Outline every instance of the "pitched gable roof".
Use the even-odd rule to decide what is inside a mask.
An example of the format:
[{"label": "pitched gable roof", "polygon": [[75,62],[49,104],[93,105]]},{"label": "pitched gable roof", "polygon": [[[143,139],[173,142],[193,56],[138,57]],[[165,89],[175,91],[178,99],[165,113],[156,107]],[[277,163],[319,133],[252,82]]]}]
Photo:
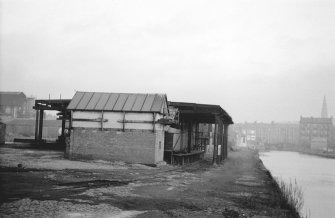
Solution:
[{"label": "pitched gable roof", "polygon": [[151,94],[129,93],[113,93],[91,92],[76,92],[70,103],[67,108],[69,110],[94,111],[111,111],[134,112],[154,112],[166,114],[168,109],[167,108],[167,98],[165,94]]}]

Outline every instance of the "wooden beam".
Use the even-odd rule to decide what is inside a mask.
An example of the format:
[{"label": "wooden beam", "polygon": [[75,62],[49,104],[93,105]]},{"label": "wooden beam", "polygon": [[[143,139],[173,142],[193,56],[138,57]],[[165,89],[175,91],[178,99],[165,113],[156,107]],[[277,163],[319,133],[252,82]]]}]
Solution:
[{"label": "wooden beam", "polygon": [[65,138],[65,133],[64,135],[65,131],[65,120],[62,120],[62,123],[61,136],[63,142]]},{"label": "wooden beam", "polygon": [[104,117],[104,111],[100,112],[102,113],[101,117],[102,115],[101,120],[101,131],[103,131],[103,125],[104,121],[103,123]]},{"label": "wooden beam", "polygon": [[70,114],[70,118],[69,129],[72,129],[72,126],[73,122],[72,124],[73,120],[73,112],[71,109]]},{"label": "wooden beam", "polygon": [[228,154],[228,124],[225,124],[224,127],[224,158],[227,158]]},{"label": "wooden beam", "polygon": [[42,140],[43,130],[43,122],[44,110],[40,110],[39,113],[40,116],[38,117],[40,117],[39,122],[39,131],[38,140],[40,141]]},{"label": "wooden beam", "polygon": [[91,122],[108,122],[108,119],[97,118],[93,119],[83,118],[73,118],[72,121],[76,121]]},{"label": "wooden beam", "polygon": [[213,157],[212,164],[215,164],[216,163],[217,151],[217,132],[216,134],[217,130],[217,123],[215,123],[213,136]]},{"label": "wooden beam", "polygon": [[[179,135],[175,143],[172,148],[172,151],[174,151],[174,149],[178,143],[179,141],[182,137],[182,133],[180,134]],[[173,139],[176,134],[175,132],[173,136]]]},{"label": "wooden beam", "polygon": [[126,115],[124,111],[123,114],[123,123],[122,121],[123,125],[122,130],[125,131],[125,115]]},{"label": "wooden beam", "polygon": [[188,124],[188,148],[187,146],[188,153],[190,153],[192,149],[191,150],[192,146],[192,132],[193,124],[194,123],[190,122]]},{"label": "wooden beam", "polygon": [[153,116],[153,123],[152,121],[153,127],[153,132],[155,132],[156,128],[156,114],[154,111]]},{"label": "wooden beam", "polygon": [[32,109],[39,110],[53,110],[60,111],[65,109],[62,107],[51,107],[43,105],[36,105],[32,107],[34,108]]},{"label": "wooden beam", "polygon": [[39,110],[36,110],[36,115],[35,130],[35,140],[37,143],[38,139],[38,133],[39,119]]},{"label": "wooden beam", "polygon": [[184,125],[181,125],[180,135],[181,137],[180,144],[180,148],[184,148],[184,141],[183,136],[184,138],[184,132],[183,127],[184,129]]},{"label": "wooden beam", "polygon": [[219,139],[221,147],[220,150],[220,163],[223,159],[224,155],[224,128],[222,120],[220,120],[219,126],[220,124],[219,133]]},{"label": "wooden beam", "polygon": [[119,120],[116,122],[121,123],[145,123],[152,124],[153,122],[154,121],[142,120]]},{"label": "wooden beam", "polygon": [[196,122],[195,125],[195,144],[198,145],[199,143],[198,139],[199,141],[199,122]]}]

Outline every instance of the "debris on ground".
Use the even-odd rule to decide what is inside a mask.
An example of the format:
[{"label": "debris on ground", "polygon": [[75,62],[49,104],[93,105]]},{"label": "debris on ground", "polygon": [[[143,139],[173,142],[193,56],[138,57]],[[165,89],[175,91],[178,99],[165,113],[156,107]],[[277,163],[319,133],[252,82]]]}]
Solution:
[{"label": "debris on ground", "polygon": [[1,189],[0,202],[0,217],[194,217],[255,217],[299,217],[297,213],[280,203],[281,195],[255,151],[247,149],[236,149],[230,153],[224,163],[213,167],[210,161],[205,160],[183,166],[162,165],[158,167],[120,162],[98,161],[72,161],[65,159],[60,151],[44,151],[24,149],[0,148],[0,185]]}]

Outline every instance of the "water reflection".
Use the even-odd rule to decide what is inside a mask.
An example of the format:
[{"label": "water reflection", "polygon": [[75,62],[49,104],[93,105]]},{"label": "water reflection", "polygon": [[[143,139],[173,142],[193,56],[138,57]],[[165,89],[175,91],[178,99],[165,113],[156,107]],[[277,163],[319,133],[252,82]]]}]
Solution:
[{"label": "water reflection", "polygon": [[268,170],[270,170],[273,176],[282,178],[286,182],[294,181],[295,178],[298,184],[302,186],[304,193],[304,205],[302,211],[302,215],[306,216],[310,213],[309,217],[318,218],[323,218],[335,217],[335,159],[331,159],[315,156],[301,154],[294,152],[271,151],[271,152],[260,153],[260,157]]}]

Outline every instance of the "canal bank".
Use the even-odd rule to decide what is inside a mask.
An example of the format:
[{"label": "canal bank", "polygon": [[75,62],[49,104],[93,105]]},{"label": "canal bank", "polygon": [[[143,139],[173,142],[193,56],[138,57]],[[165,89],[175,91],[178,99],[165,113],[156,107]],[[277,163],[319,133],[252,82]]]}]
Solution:
[{"label": "canal bank", "polygon": [[260,153],[271,152],[271,151],[286,152],[296,152],[298,153],[310,155],[317,156],[325,158],[330,158],[335,159],[335,152],[333,151],[316,150],[308,149],[289,148],[288,148],[284,148],[286,149],[257,149]]},{"label": "canal bank", "polygon": [[300,153],[308,155],[313,155],[325,158],[330,158],[335,159],[335,153],[333,152],[318,151],[310,150],[302,150],[304,151],[299,151],[299,153]]},{"label": "canal bank", "polygon": [[268,152],[260,153],[260,157],[267,169],[271,171],[272,175],[279,178],[287,183],[295,181],[302,190],[303,194],[304,204],[301,211],[302,215],[312,218],[323,218],[334,217],[335,213],[334,203],[335,195],[335,173],[334,169],[335,163],[335,159],[295,152],[281,151],[272,151]]},{"label": "canal bank", "polygon": [[[163,166],[155,168],[144,166],[121,163],[97,162],[74,162],[63,160],[60,153],[56,151],[42,151],[1,148],[1,197],[0,215],[8,215],[14,217],[44,217],[48,216],[59,217],[97,217],[111,217],[224,217],[298,217],[298,214],[287,205],[273,179],[260,160],[257,152],[247,149],[242,149],[230,151],[228,159],[220,166],[212,166],[210,162],[204,161],[184,166]],[[23,169],[14,168],[19,161],[22,165]]]}]

